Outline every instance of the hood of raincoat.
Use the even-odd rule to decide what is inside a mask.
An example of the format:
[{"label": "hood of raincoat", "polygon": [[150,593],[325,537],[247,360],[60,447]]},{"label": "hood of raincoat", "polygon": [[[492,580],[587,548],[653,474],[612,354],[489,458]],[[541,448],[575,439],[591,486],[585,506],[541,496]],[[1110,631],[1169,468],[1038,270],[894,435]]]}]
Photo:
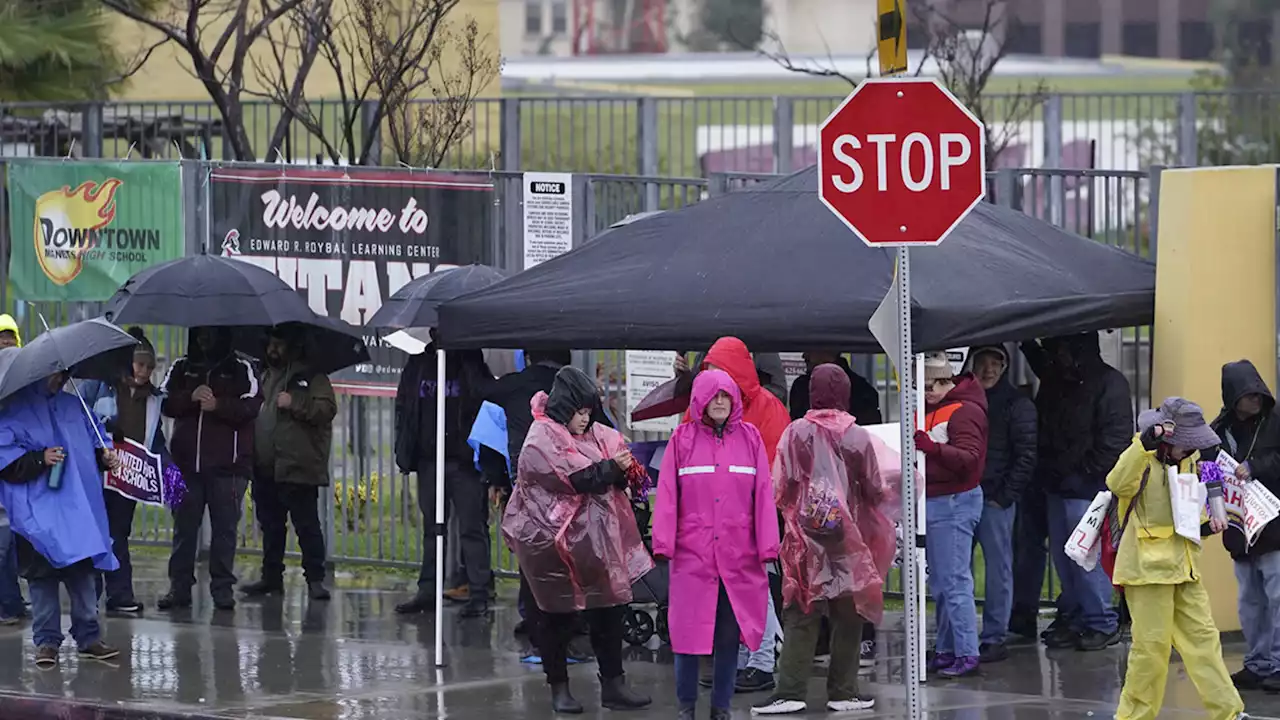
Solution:
[{"label": "hood of raincoat", "polygon": [[[6,467],[26,453],[59,446],[67,449],[60,488],[51,490],[47,471],[35,480],[22,484],[0,483],[0,502],[8,510],[13,531],[24,537],[55,568],[64,568],[89,558],[96,568],[107,572],[120,568],[113,554],[103,495],[103,481],[96,459],[97,437],[93,425],[98,421],[89,418],[77,397],[63,392],[49,393],[42,381],[24,388],[7,400],[0,414],[0,467]],[[99,426],[98,430],[104,438],[107,432]]]},{"label": "hood of raincoat", "polygon": [[544,412],[547,417],[566,426],[575,413],[584,408],[594,408],[599,400],[599,392],[595,383],[583,371],[571,366],[564,366],[556,373],[551,390],[546,400]]},{"label": "hood of raincoat", "polygon": [[706,369],[710,364],[727,373],[738,386],[744,397],[751,398],[762,389],[754,361],[745,343],[736,337],[722,337],[713,344],[703,359],[702,368]]},{"label": "hood of raincoat", "polygon": [[14,333],[17,343],[17,347],[21,347],[23,343],[21,333],[15,320],[9,313],[0,314],[0,332],[9,331]]},{"label": "hood of raincoat", "polygon": [[1238,401],[1247,394],[1259,394],[1263,399],[1263,408],[1261,414],[1265,416],[1271,413],[1275,406],[1275,399],[1255,366],[1248,359],[1234,362],[1223,365],[1221,382],[1222,390],[1223,409],[1219,419],[1223,418],[1233,411]]},{"label": "hood of raincoat", "polygon": [[848,413],[851,387],[851,383],[845,370],[836,364],[823,364],[814,369],[811,374],[809,393],[810,408],[814,410],[822,410],[831,409]]},{"label": "hood of raincoat", "polygon": [[548,417],[548,393],[538,392],[529,403],[534,419],[519,454],[516,481],[502,521],[503,536],[514,553],[541,610],[552,613],[568,613],[627,604],[632,600],[631,584],[654,567],[652,560],[644,546],[629,501],[622,491],[614,487],[601,494],[578,494],[568,477],[594,464],[611,459],[627,448],[623,435],[601,423],[592,423],[583,435],[573,436],[564,425]]},{"label": "hood of raincoat", "polygon": [[[777,503],[786,526],[780,553],[784,577],[783,591],[785,605],[797,604],[807,613],[815,601],[852,596],[859,615],[876,624],[883,616],[883,587],[896,550],[894,526],[899,499],[901,473],[897,466],[897,454],[877,446],[876,439],[846,412],[836,409],[815,409],[790,425],[783,435],[774,469]],[[823,366],[834,368],[843,378],[844,372],[836,366]]]},{"label": "hood of raincoat", "polygon": [[[778,442],[790,419],[787,409],[778,398],[761,386],[752,357],[746,346],[740,339],[733,337],[722,337],[714,343],[703,360],[703,368],[710,364],[727,373],[739,388],[742,401],[742,420],[752,425],[760,432],[770,465],[775,458]],[[691,410],[684,420],[694,417],[701,418],[701,412],[695,412]]]},{"label": "hood of raincoat", "polygon": [[717,394],[722,391],[728,394],[732,403],[730,415],[726,423],[726,428],[741,423],[743,419],[743,403],[739,387],[727,373],[719,370],[704,370],[695,377],[690,404],[690,416],[696,422],[703,422],[706,407]]}]

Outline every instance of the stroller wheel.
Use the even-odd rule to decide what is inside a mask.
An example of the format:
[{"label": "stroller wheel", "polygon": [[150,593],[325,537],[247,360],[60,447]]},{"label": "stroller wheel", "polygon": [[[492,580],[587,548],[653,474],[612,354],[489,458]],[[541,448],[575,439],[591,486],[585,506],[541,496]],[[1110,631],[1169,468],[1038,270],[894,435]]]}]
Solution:
[{"label": "stroller wheel", "polygon": [[656,627],[656,631],[661,641],[665,644],[670,644],[670,637],[669,632],[667,608],[663,607],[658,609],[657,614]]},{"label": "stroller wheel", "polygon": [[628,607],[623,617],[624,638],[630,645],[641,646],[648,642],[655,633],[654,621],[647,612]]}]

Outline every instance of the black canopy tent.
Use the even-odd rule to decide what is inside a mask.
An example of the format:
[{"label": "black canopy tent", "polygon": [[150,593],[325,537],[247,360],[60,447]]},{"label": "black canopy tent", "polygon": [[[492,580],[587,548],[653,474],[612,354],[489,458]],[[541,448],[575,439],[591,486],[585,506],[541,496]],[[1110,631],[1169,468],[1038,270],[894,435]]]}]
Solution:
[{"label": "black canopy tent", "polygon": [[[894,265],[892,250],[868,248],[818,201],[816,167],[798,173],[612,229],[587,245],[481,291],[463,296],[440,307],[442,345],[453,348],[512,347],[539,348],[572,347],[663,349],[703,347],[722,335],[736,335],[757,350],[796,350],[831,347],[860,352],[881,351],[866,323],[889,289]],[[1154,314],[1155,263],[1059,229],[1015,210],[983,203],[937,248],[923,248],[912,255],[914,341],[920,349],[933,349],[1147,324]]]}]

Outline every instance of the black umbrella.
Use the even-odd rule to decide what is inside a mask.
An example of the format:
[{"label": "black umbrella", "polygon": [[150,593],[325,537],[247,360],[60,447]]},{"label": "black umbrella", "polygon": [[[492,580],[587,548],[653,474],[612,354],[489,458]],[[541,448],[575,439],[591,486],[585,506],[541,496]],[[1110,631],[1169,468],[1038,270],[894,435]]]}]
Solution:
[{"label": "black umbrella", "polygon": [[[623,225],[582,246],[487,289],[445,304],[440,310],[440,339],[446,348],[521,347],[535,349],[565,347],[672,349],[704,347],[722,335],[736,335],[759,351],[834,348],[873,353],[881,351],[867,324],[888,290],[895,265],[893,251],[867,247],[819,201],[816,168],[779,179]],[[982,202],[939,247],[912,251],[914,341],[923,350],[1148,324],[1154,315],[1155,265],[1150,261],[1074,234],[1014,210]]]},{"label": "black umbrella", "polygon": [[108,302],[105,315],[107,319],[120,324],[152,324],[185,327],[214,326],[271,326],[287,322],[306,321],[315,316],[302,296],[271,272],[246,261],[210,255],[195,255],[159,264],[141,271],[126,281]]},{"label": "black umbrella", "polygon": [[[307,366],[313,371],[328,374],[362,363],[370,361],[369,351],[363,338],[361,329],[338,319],[321,316],[316,316],[304,323],[285,323],[282,327],[300,334],[303,340],[303,351]],[[259,360],[265,360],[265,350],[268,337],[266,328],[242,328],[233,333],[233,345],[235,349]]]},{"label": "black umbrella", "polygon": [[124,354],[138,344],[138,340],[122,329],[101,318],[94,318],[46,331],[15,352],[7,354],[13,356],[6,368],[0,360],[0,399],[8,397],[26,386],[42,381],[57,372],[70,370],[73,376],[112,382],[120,378],[128,362]]},{"label": "black umbrella", "polygon": [[486,288],[504,279],[506,275],[501,271],[485,265],[475,264],[436,272],[411,281],[385,301],[365,326],[374,329],[399,329],[435,327],[438,323],[437,309],[440,305],[466,294]]}]

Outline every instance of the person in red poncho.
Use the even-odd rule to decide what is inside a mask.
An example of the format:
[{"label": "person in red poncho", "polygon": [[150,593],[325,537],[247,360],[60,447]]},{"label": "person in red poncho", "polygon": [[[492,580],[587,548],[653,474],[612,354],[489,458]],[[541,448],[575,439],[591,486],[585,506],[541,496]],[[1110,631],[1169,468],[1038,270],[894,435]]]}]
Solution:
[{"label": "person in red poncho", "polygon": [[596,384],[577,368],[563,367],[557,372],[550,394],[537,392],[530,404],[534,420],[519,454],[516,482],[502,522],[502,534],[517,557],[521,573],[520,600],[526,609],[531,639],[540,652],[556,713],[579,714],[585,710],[569,691],[566,651],[576,628],[576,614],[581,612],[589,625],[601,683],[601,704],[608,709],[634,709],[648,706],[650,699],[627,688],[622,664],[623,620],[626,605],[632,601],[631,584],[655,566],[643,544],[625,490],[639,485],[645,477],[644,469],[634,460],[621,433],[591,420],[600,398]]},{"label": "person in red poncho", "polygon": [[828,711],[845,712],[872,709],[875,700],[859,692],[858,682],[860,641],[864,619],[879,623],[883,613],[883,585],[895,553],[894,517],[901,471],[891,466],[881,469],[873,436],[849,415],[850,381],[844,369],[834,364],[822,364],[813,370],[809,387],[810,410],[783,433],[773,471],[777,504],[786,524],[780,555],[783,569],[784,623],[787,635],[779,664],[780,669],[775,696],[752,709],[758,715],[786,714],[806,711],[806,692],[823,617],[831,620],[831,664],[827,675]]}]

